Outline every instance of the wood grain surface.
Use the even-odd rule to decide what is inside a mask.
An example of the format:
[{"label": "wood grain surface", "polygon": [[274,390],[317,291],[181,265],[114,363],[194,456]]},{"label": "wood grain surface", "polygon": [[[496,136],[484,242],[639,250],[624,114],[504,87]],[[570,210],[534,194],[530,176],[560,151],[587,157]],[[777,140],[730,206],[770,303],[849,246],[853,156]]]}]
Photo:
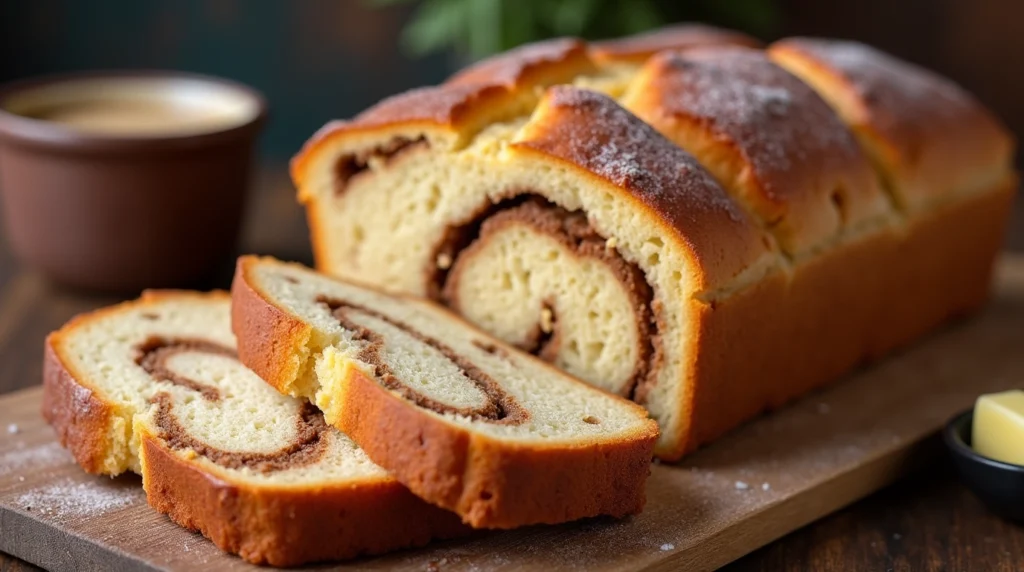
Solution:
[{"label": "wood grain surface", "polygon": [[[495,533],[354,562],[361,569],[384,570],[514,570],[522,569],[629,570],[713,570],[883,487],[909,470],[942,458],[930,437],[954,414],[970,405],[978,393],[1017,387],[1024,373],[1024,259],[1008,258],[1002,263],[996,298],[983,314],[947,329],[901,354],[750,424],[676,465],[655,464],[648,485],[648,506],[641,515],[620,521],[605,519]],[[0,433],[0,549],[49,569],[198,569],[240,570],[253,568],[236,558],[225,556],[200,537],[182,530],[147,506],[137,477],[112,478],[84,475],[61,448],[38,414],[41,390],[33,387],[0,399],[0,416],[11,428]]]},{"label": "wood grain surface", "polygon": [[[1003,522],[987,512],[957,480],[940,450],[926,438],[917,449],[924,458],[924,468],[885,490],[783,538],[727,566],[726,570],[1020,570],[1024,561],[1024,528]],[[119,298],[86,294],[57,287],[16,263],[0,232],[0,394],[40,383],[43,336],[76,313],[114,302]],[[290,185],[281,169],[267,169],[261,173],[249,212],[240,252],[265,253],[310,263],[310,255],[302,212],[295,204]],[[1024,205],[1018,205],[1015,225],[1010,228],[1008,248],[1024,252]],[[36,570],[31,564],[0,553],[0,572]],[[220,274],[204,286],[227,287],[232,265],[228,261]],[[933,344],[961,335],[970,324],[945,332],[928,343]],[[1024,324],[1019,301],[1008,305],[1018,330]],[[1023,351],[1019,339],[1016,348],[995,344],[1010,355]],[[774,538],[786,532],[774,526],[764,536]],[[0,415],[0,438],[6,426],[6,413]],[[210,546],[205,540],[189,535],[198,546]],[[723,551],[729,551],[729,539],[719,539]],[[57,551],[66,549],[62,544],[52,544],[47,549]],[[921,407],[919,403],[905,402],[905,408]],[[910,359],[918,348],[897,360]],[[997,351],[984,358],[999,360]],[[148,516],[168,525],[158,514]],[[968,391],[975,394],[981,387],[973,386]],[[73,569],[85,569],[82,561]],[[1017,385],[1024,379],[1018,371]]]}]

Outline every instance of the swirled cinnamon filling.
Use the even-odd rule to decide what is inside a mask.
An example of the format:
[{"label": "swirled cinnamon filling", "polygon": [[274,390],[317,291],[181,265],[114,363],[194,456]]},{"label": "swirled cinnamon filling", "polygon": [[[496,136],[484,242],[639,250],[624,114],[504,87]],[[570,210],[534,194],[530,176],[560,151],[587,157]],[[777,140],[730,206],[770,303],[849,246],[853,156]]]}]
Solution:
[{"label": "swirled cinnamon filling", "polygon": [[196,352],[224,356],[237,359],[236,351],[201,339],[169,339],[158,337],[152,337],[137,346],[135,362],[156,380],[169,382],[198,392],[206,399],[210,401],[218,401],[221,397],[219,389],[215,387],[186,377],[175,372],[168,365],[168,360],[178,354],[188,352]]},{"label": "swirled cinnamon filling", "polygon": [[[151,400],[157,407],[154,420],[161,433],[161,437],[172,449],[180,451],[190,450],[225,468],[232,469],[248,468],[263,473],[282,471],[313,464],[321,459],[328,445],[324,432],[330,430],[319,411],[308,403],[303,403],[295,419],[295,432],[291,439],[278,449],[270,452],[227,451],[209,444],[194,436],[174,413],[174,398],[168,392],[159,392]],[[167,382],[197,392],[207,401],[218,402],[226,398],[218,388],[201,380],[193,379],[174,370],[170,362],[172,357],[185,353],[200,353],[237,359],[235,350],[201,339],[173,339],[151,337],[136,347],[135,362],[156,380]]]},{"label": "swirled cinnamon filling", "polygon": [[386,164],[397,159],[404,153],[428,148],[429,144],[425,138],[410,139],[398,137],[381,147],[358,154],[342,156],[335,164],[335,194],[341,194],[352,178],[366,171],[370,166],[371,162],[378,161]]},{"label": "swirled cinnamon filling", "polygon": [[[526,197],[485,212],[472,239],[466,240],[467,225],[461,230],[463,247],[453,254],[450,267],[440,274],[437,298],[461,314],[502,339],[557,365],[575,376],[624,396],[632,396],[638,388],[650,388],[662,358],[658,340],[658,308],[642,271],[621,256],[614,241],[601,236],[582,213],[571,212],[536,197]],[[453,250],[453,244],[441,244],[440,252]],[[460,231],[453,229],[447,236],[459,236]]]},{"label": "swirled cinnamon filling", "polygon": [[[322,297],[317,301],[327,306],[342,326],[352,334],[354,340],[362,344],[357,358],[372,366],[376,378],[384,387],[395,392],[420,407],[444,414],[448,413],[466,416],[476,420],[509,425],[520,425],[529,419],[529,413],[488,374],[468,357],[461,354],[445,343],[391,317],[353,302],[332,298]],[[386,346],[390,341],[397,344],[412,342],[426,346],[433,353],[452,364],[467,384],[467,390],[477,392],[479,405],[471,406],[456,406],[432,397],[395,373],[386,356]],[[494,353],[499,350],[495,347],[490,351],[481,347],[485,352]],[[397,339],[399,335],[406,339]]]}]

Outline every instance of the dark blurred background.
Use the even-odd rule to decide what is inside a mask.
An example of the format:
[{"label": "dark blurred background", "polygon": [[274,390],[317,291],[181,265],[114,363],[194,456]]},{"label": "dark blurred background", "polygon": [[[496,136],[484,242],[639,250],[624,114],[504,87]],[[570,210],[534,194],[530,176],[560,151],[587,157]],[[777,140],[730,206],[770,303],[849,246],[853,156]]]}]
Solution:
[{"label": "dark blurred background", "polygon": [[996,111],[1019,134],[1024,129],[1024,0],[859,0],[851,3],[814,0],[132,0],[2,0],[0,12],[0,81],[59,71],[101,68],[173,68],[230,77],[254,86],[266,94],[272,106],[272,118],[262,140],[261,151],[267,162],[284,162],[313,131],[329,119],[349,117],[383,97],[403,89],[439,81],[454,68],[478,57],[522,42],[557,35],[578,35],[589,38],[613,36],[680,20],[698,20],[738,28],[767,40],[787,35],[806,34],[856,38],[936,70],[960,82]]},{"label": "dark blurred background", "polygon": [[[380,99],[407,88],[435,83],[474,59],[526,42],[564,34],[596,39],[637,32],[673,22],[698,21],[742,30],[767,41],[790,35],[815,35],[856,39],[935,70],[964,85],[990,107],[1019,135],[1024,127],[1024,0],[859,0],[851,2],[812,0],[23,0],[0,0],[0,81],[62,71],[104,68],[170,68],[224,76],[252,85],[268,96],[272,115],[260,142],[261,159],[241,241],[244,250],[312,263],[305,221],[284,166],[308,136],[330,119],[351,117]],[[1008,248],[1024,252],[1024,202],[1019,199],[1007,238]]]}]

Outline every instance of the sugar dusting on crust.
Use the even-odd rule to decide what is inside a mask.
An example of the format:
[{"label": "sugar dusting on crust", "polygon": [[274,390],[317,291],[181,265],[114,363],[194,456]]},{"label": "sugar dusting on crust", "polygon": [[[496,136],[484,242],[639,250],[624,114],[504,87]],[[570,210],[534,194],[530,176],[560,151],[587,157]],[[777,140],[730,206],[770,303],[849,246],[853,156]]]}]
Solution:
[{"label": "sugar dusting on crust", "polygon": [[743,49],[715,49],[663,54],[652,64],[657,66],[649,78],[656,93],[663,94],[657,101],[660,112],[686,117],[708,126],[715,135],[732,141],[759,177],[767,194],[776,197],[793,192],[801,192],[816,185],[782,186],[773,175],[784,175],[797,167],[817,179],[820,173],[841,170],[848,164],[862,164],[866,172],[868,167],[852,134],[825,102],[807,85],[769,60],[762,51]]},{"label": "sugar dusting on crust", "polygon": [[[605,180],[630,198],[641,203],[682,241],[700,268],[695,286],[710,292],[731,287],[739,277],[752,268],[762,268],[770,245],[762,231],[695,159],[606,95],[570,86],[557,86],[550,89],[530,121],[520,132],[510,149],[528,149],[553,158],[579,172]],[[655,246],[659,239],[649,240]]]},{"label": "sugar dusting on crust", "polygon": [[726,212],[733,221],[746,220],[745,215],[692,156],[670,142],[651,127],[634,116],[603,94],[566,86],[558,86],[550,90],[549,106],[587,117],[584,123],[576,122],[572,130],[559,131],[559,135],[569,138],[568,147],[572,160],[618,186],[629,188],[646,201],[671,207],[671,212],[691,214],[695,210]]},{"label": "sugar dusting on crust", "polygon": [[835,69],[844,75],[872,112],[872,122],[883,131],[940,119],[968,119],[979,111],[979,105],[968,92],[952,81],[912,63],[900,60],[870,46],[853,41],[801,38],[786,41],[786,43]]},{"label": "sugar dusting on crust", "polygon": [[67,479],[25,492],[16,499],[16,505],[26,511],[59,521],[71,518],[90,517],[97,516],[138,503],[144,499],[142,488],[137,483],[127,483],[106,479],[96,478],[82,483]]}]

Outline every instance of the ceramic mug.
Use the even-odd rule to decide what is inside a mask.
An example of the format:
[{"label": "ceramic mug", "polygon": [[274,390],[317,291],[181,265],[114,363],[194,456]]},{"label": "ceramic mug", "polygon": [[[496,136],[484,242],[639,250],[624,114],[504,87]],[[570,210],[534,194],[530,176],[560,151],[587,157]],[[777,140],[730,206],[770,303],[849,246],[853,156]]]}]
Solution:
[{"label": "ceramic mug", "polygon": [[12,249],[21,260],[60,282],[89,289],[124,292],[156,287],[182,287],[196,284],[210,275],[234,250],[245,205],[255,144],[267,114],[266,100],[255,90],[228,80],[178,72],[98,72],[29,79],[0,88],[0,179],[6,230]]}]

